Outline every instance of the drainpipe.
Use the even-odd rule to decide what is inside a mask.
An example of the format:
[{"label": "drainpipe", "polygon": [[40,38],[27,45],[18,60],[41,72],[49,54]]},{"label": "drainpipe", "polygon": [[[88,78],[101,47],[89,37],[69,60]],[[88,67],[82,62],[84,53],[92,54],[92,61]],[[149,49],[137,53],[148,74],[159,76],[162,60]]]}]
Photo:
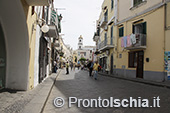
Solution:
[{"label": "drainpipe", "polygon": [[[164,5],[164,46],[163,49],[164,49],[164,53],[165,53],[165,48],[166,48],[166,38],[165,38],[165,33],[167,28],[166,24],[167,25],[167,4],[165,3],[165,5]],[[165,82],[167,75],[165,74],[165,76],[163,82]],[[165,64],[164,64],[164,73],[166,70],[165,70]],[[165,2],[165,1],[164,1]]]}]

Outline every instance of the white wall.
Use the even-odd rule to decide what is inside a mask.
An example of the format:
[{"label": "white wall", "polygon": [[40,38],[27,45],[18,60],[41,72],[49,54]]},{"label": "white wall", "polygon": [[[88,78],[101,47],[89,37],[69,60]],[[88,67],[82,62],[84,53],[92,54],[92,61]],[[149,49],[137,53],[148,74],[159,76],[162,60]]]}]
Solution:
[{"label": "white wall", "polygon": [[0,3],[0,22],[4,31],[5,38],[6,44],[7,56],[6,75],[6,86],[4,87],[8,88],[22,90],[26,90],[28,89],[28,85],[29,65],[29,42],[27,26],[26,22],[26,18],[21,2],[20,4],[20,0],[1,0]]}]

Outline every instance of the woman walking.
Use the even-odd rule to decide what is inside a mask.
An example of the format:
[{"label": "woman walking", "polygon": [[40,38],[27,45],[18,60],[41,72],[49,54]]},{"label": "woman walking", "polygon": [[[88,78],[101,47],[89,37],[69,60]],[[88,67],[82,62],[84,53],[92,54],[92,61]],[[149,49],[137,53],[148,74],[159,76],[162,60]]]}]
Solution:
[{"label": "woman walking", "polygon": [[97,60],[93,66],[94,74],[94,79],[97,80],[98,71],[98,67],[101,66],[97,63],[99,62]]}]

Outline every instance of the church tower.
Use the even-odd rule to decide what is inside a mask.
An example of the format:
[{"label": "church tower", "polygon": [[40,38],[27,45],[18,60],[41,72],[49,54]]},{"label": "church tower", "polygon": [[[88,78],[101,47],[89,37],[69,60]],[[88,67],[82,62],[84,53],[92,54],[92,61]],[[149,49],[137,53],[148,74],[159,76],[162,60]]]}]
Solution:
[{"label": "church tower", "polygon": [[78,39],[78,49],[82,49],[83,47],[83,38],[81,34],[80,37]]}]

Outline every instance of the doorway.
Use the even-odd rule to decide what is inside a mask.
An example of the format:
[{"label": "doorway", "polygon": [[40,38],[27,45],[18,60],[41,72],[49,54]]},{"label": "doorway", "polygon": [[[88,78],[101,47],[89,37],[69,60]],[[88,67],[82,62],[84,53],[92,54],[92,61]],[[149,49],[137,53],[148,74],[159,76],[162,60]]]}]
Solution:
[{"label": "doorway", "polygon": [[113,53],[111,56],[111,66],[110,73],[113,74]]},{"label": "doorway", "polygon": [[3,89],[5,86],[5,82],[6,68],[6,51],[5,44],[5,40],[2,28],[1,23],[0,26],[0,89]]}]

